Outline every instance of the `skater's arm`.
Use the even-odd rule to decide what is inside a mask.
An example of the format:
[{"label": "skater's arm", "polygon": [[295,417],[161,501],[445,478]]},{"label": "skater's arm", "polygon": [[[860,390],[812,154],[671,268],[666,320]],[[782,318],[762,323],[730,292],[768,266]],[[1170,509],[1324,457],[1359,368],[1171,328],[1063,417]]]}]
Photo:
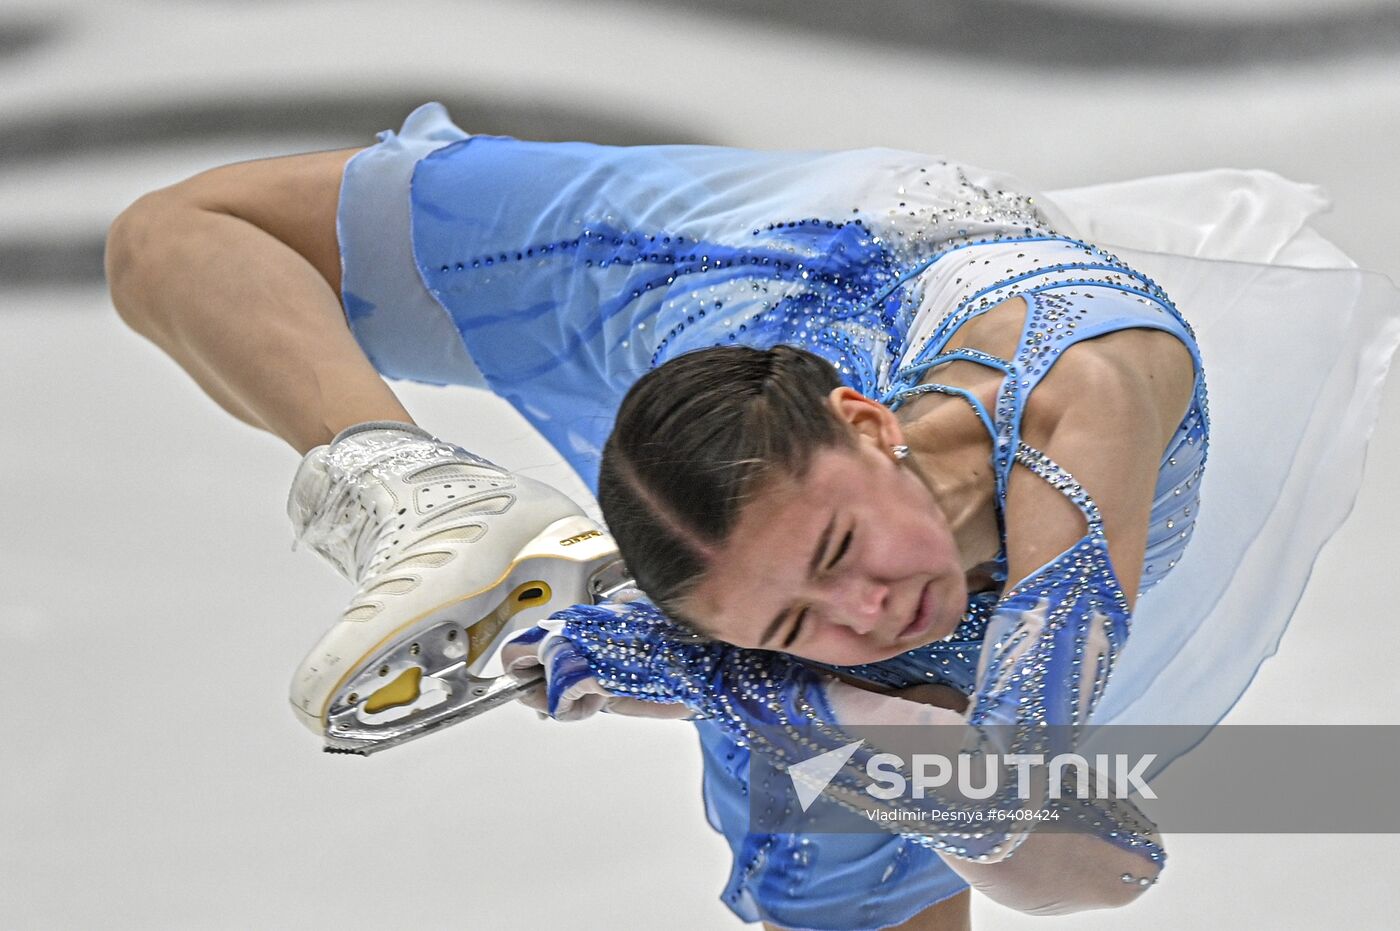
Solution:
[{"label": "skater's arm", "polygon": [[[546,711],[560,720],[581,717],[611,695],[657,705],[661,716],[681,702],[781,768],[857,738],[842,722],[943,729],[928,738],[961,743],[966,724],[964,713],[935,704],[910,701],[845,684],[784,654],[687,639],[647,600],[624,604],[578,605],[558,613],[545,628],[536,627],[521,640],[553,644],[539,658],[547,671]],[[1144,848],[1161,850],[1162,839],[1129,800],[1046,801],[1041,793],[1017,805],[1024,808],[1050,807],[1064,824],[1074,824],[1082,814],[1095,833],[1031,833],[1021,838],[1005,838],[993,828],[976,837],[963,836],[952,818],[911,822],[909,830],[948,823],[950,834],[927,838],[949,867],[997,902],[1028,913],[1059,914],[1127,905],[1155,881],[1162,866],[1144,856]],[[890,807],[954,811],[960,803],[946,801],[936,792],[917,797],[900,796]],[[1011,845],[1015,852],[995,862],[976,862],[974,849],[996,843]],[[872,811],[885,807],[875,796],[852,790],[840,796],[859,810]],[[852,762],[832,781],[857,789],[868,780],[846,778],[864,770],[864,762]],[[798,743],[788,742],[783,722],[804,721],[816,713],[820,727],[797,729]],[[762,695],[753,692],[755,682],[769,683]],[[943,694],[913,693],[943,699]],[[1129,840],[1140,849],[1124,849]]]},{"label": "skater's arm", "polygon": [[107,238],[106,269],[113,302],[123,320],[166,352],[224,409],[244,422],[277,435],[301,453],[328,441],[345,426],[376,420],[412,422],[406,410],[366,358],[348,329],[337,294],[339,277],[335,222],[341,168],[351,151],[243,163],[212,170],[140,198],[116,219]]},{"label": "skater's arm", "polygon": [[[1007,907],[1030,914],[1053,915],[1128,905],[1158,879],[1162,866],[1109,841],[1098,833],[1074,831],[1032,831],[1007,859],[992,863],[980,863],[938,851],[945,864],[980,892]],[[825,694],[839,718],[870,724],[903,727],[944,728],[950,733],[962,728],[964,717],[956,690],[935,686],[938,692],[926,692],[927,685],[903,690],[891,696],[838,681],[827,685]],[[1136,819],[1143,815],[1129,800],[1107,802],[1104,809],[1071,800],[1055,803],[1066,821],[1082,811],[1109,829],[1117,818]],[[1159,832],[1150,830],[1141,835],[1160,848],[1165,847]]]},{"label": "skater's arm", "polygon": [[[576,647],[553,671],[560,688],[591,674],[605,690],[657,702],[682,701],[779,766],[853,743],[851,724],[947,725],[961,747],[965,724],[972,724],[985,751],[1042,753],[1070,740],[1069,728],[1086,720],[1127,631],[1144,545],[1157,451],[1132,426],[1150,438],[1158,433],[1154,419],[1134,406],[1133,393],[1121,385],[1094,409],[1033,422],[1028,433],[1055,460],[1072,464],[1098,506],[1072,504],[1058,477],[1042,477],[1029,470],[1045,468],[1029,454],[1008,495],[1008,572],[1025,582],[993,607],[983,652],[996,658],[978,673],[979,685],[966,714],[949,701],[920,704],[837,683],[781,654],[685,640],[654,606],[579,607],[561,612],[559,634]],[[1093,834],[1034,833],[1032,821],[939,833],[937,825],[963,823],[950,817],[936,819],[929,841],[951,867],[1000,903],[1028,912],[1061,913],[1125,905],[1155,881],[1166,855],[1156,829],[1127,799],[1079,800],[1068,798],[1043,803],[1063,824],[1091,826]],[[822,791],[862,812],[893,806],[925,808],[941,815],[975,814],[985,806],[937,796],[903,798],[886,806],[867,789],[866,756],[877,751],[867,742]],[[1129,414],[1121,428],[1085,430],[1080,415],[1102,418],[1110,414]],[[1051,671],[1044,696],[1020,688],[1042,664]],[[1038,719],[1062,729],[1048,735],[1022,724]],[[795,721],[821,724],[802,735],[780,725]],[[1126,591],[1120,588],[1107,552],[1125,569]],[[1095,546],[1094,558],[1069,545],[1088,530],[1081,543]],[[1074,658],[1097,655],[1103,660],[1079,665]],[[1042,795],[1018,806],[1041,808]],[[1009,794],[996,807],[1016,809]]]}]

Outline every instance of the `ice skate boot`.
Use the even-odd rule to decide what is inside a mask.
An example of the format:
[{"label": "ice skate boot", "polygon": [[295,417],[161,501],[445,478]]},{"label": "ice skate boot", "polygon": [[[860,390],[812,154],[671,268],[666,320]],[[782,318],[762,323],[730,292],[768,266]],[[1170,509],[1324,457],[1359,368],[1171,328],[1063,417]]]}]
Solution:
[{"label": "ice skate boot", "polygon": [[513,634],[568,606],[595,601],[628,580],[612,538],[564,494],[540,482],[512,473],[408,424],[373,421],[352,427],[306,455],[295,477],[287,506],[298,541],[317,551],[357,587],[350,605],[295,671],[290,700],[301,722],[325,738],[325,750],[366,755],[465,719],[507,701],[535,683],[504,676],[490,678],[480,675],[495,650]]}]

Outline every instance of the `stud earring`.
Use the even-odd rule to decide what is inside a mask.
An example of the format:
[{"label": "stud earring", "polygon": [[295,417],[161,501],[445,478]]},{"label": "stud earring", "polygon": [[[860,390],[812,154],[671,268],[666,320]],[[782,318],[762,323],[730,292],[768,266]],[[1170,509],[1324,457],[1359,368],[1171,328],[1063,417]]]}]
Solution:
[{"label": "stud earring", "polygon": [[909,446],[900,444],[902,445],[895,445],[891,447],[891,453],[896,461],[901,461],[907,458],[910,453]]}]

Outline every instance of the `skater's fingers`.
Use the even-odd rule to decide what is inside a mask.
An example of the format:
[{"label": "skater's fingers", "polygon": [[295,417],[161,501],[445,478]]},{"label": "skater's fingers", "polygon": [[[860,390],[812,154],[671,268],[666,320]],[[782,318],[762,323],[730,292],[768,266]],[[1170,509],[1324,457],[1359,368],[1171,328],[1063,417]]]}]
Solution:
[{"label": "skater's fingers", "polygon": [[543,665],[538,653],[545,631],[537,627],[512,640],[502,647],[500,657],[505,671],[512,673],[529,670],[530,668]]},{"label": "skater's fingers", "polygon": [[577,698],[571,698],[561,701],[553,716],[556,720],[568,722],[580,720],[592,716],[602,710],[608,699],[606,693],[590,692],[579,695]]},{"label": "skater's fingers", "polygon": [[562,721],[574,721],[589,717],[601,711],[613,695],[605,689],[593,677],[584,677],[566,686],[561,692],[557,705],[552,712],[554,719]]},{"label": "skater's fingers", "polygon": [[517,700],[526,706],[538,712],[547,713],[548,707],[547,687],[542,683],[518,695]]}]

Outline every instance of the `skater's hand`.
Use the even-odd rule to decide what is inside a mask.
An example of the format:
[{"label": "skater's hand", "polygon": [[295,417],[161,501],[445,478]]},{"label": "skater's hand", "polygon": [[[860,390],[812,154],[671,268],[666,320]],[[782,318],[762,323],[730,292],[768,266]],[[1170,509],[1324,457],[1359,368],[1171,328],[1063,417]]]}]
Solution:
[{"label": "skater's hand", "polygon": [[648,701],[614,694],[602,686],[594,675],[581,651],[561,632],[563,620],[546,620],[503,646],[501,658],[506,673],[526,677],[542,667],[546,680],[520,696],[519,701],[540,713],[561,721],[581,720],[601,711],[623,715],[675,719],[689,718],[692,712],[685,704]]}]

